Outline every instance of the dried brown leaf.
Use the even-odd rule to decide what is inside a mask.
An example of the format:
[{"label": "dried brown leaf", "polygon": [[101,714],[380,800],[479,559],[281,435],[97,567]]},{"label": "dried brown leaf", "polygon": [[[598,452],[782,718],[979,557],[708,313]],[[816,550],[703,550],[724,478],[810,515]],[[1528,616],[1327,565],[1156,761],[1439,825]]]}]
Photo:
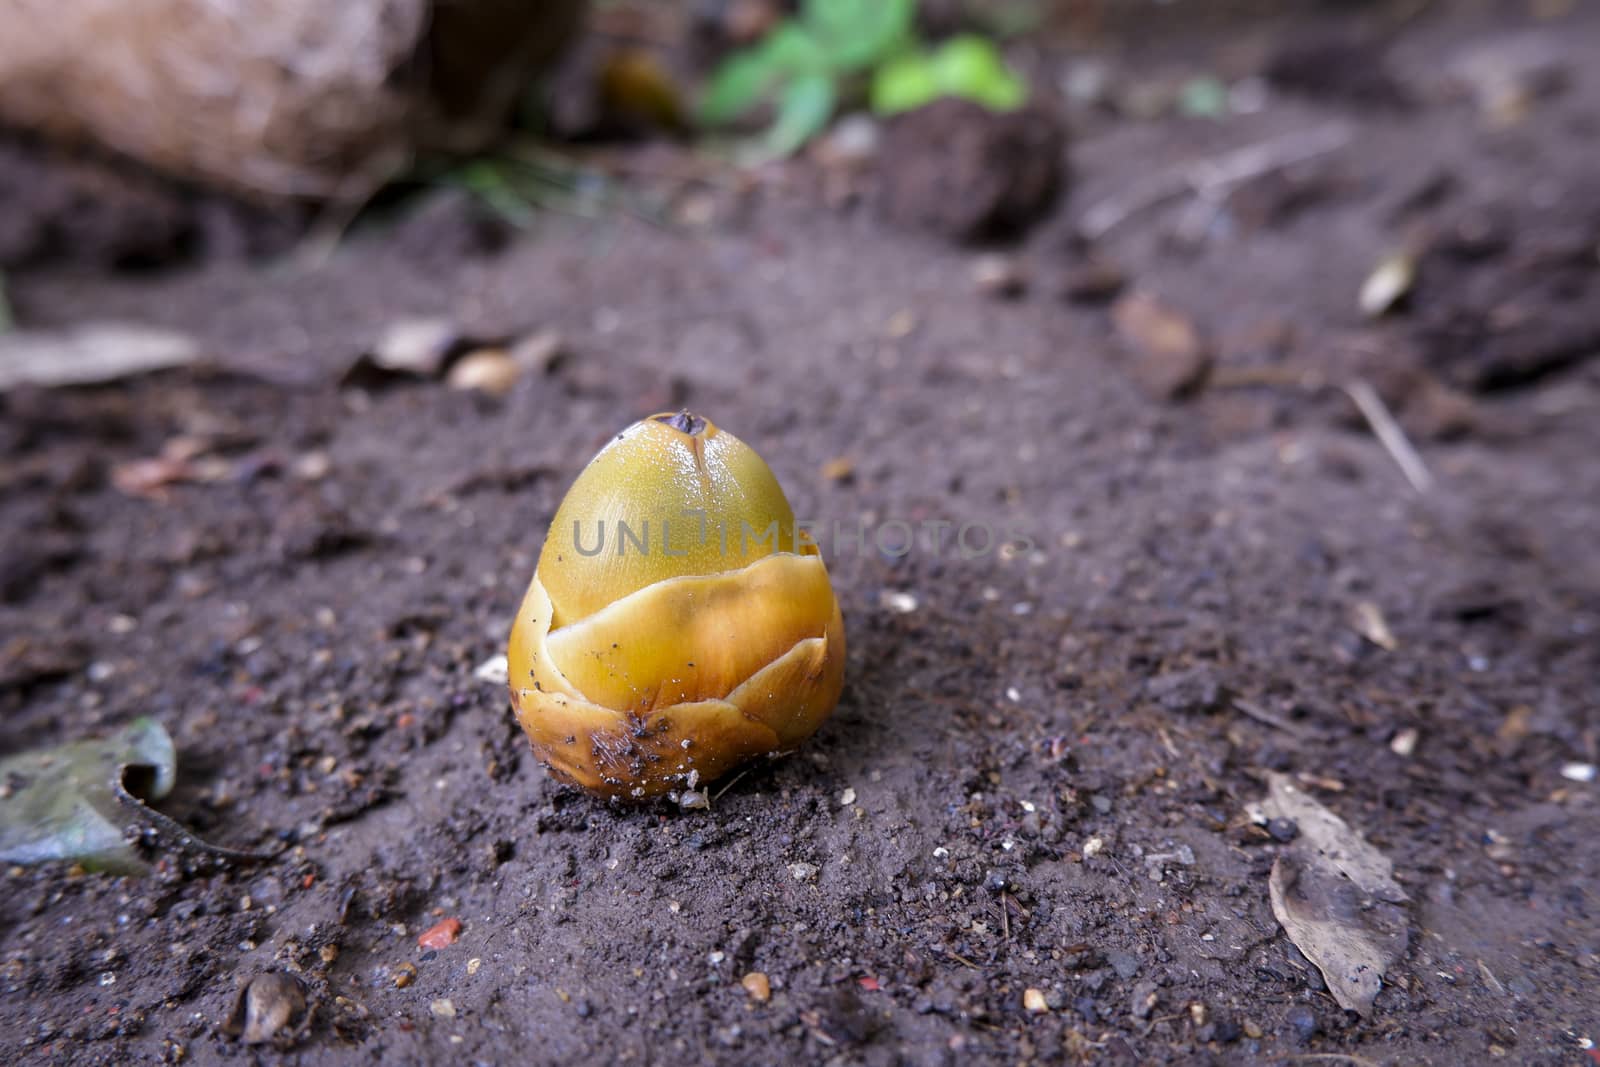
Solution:
[{"label": "dried brown leaf", "polygon": [[1251,808],[1251,815],[1259,820],[1293,819],[1300,833],[1275,863],[1268,882],[1272,910],[1292,942],[1321,971],[1331,993],[1343,1008],[1369,1015],[1386,969],[1403,953],[1409,940],[1403,903],[1409,898],[1394,878],[1392,862],[1345,821],[1299,789],[1287,775],[1275,773],[1269,776],[1269,795]]},{"label": "dried brown leaf", "polygon": [[1212,355],[1198,328],[1188,316],[1164,304],[1149,294],[1135,292],[1117,301],[1112,310],[1113,321],[1119,335],[1135,351],[1131,371],[1136,381],[1157,399],[1166,400],[1180,399],[1197,391],[1211,369]]}]

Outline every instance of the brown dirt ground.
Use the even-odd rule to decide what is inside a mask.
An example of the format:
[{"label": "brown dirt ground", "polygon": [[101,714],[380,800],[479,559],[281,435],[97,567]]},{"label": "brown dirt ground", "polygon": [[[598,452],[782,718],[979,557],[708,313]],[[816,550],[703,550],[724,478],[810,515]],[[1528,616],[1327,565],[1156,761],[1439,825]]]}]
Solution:
[{"label": "brown dirt ground", "polygon": [[[181,781],[162,809],[223,845],[293,844],[281,862],[249,868],[167,853],[159,876],[132,881],[44,868],[0,874],[0,1050],[29,1062],[428,1062],[1245,1063],[1584,1064],[1600,971],[1596,786],[1563,779],[1562,764],[1600,757],[1600,360],[1592,360],[1600,189],[1594,170],[1600,19],[1591,7],[1548,22],[1441,4],[1405,26],[1388,58],[1404,100],[1320,81],[1233,121],[1074,119],[1071,196],[1022,252],[1033,290],[1008,303],[974,289],[970,253],[817,202],[805,164],[745,192],[714,193],[710,225],[666,230],[611,213],[597,221],[553,218],[494,254],[402,225],[359,234],[321,265],[216,257],[185,269],[127,275],[61,262],[13,275],[8,291],[26,325],[135,317],[201,336],[211,365],[100,389],[15,391],[0,399],[0,748],[46,744],[154,714],[178,740]],[[702,410],[766,455],[804,515],[1017,523],[1037,547],[1013,558],[833,553],[850,639],[848,687],[836,715],[801,753],[745,772],[704,812],[608,806],[553,784],[525,753],[500,688],[474,680],[473,667],[500,649],[559,496],[599,443],[635,417],[683,402]],[[1291,772],[1392,857],[1410,897],[1411,944],[1366,1020],[1341,1012],[1270,914],[1266,878],[1278,846],[1241,816],[1269,768]],[[1195,241],[1182,239],[1182,201],[1135,216],[1094,249],[1209,335],[1219,362],[1209,387],[1182,405],[1148,395],[1104,308],[1064,302],[1052,290],[1085,256],[1069,229],[1090,205],[1166,167],[1334,120],[1351,131],[1344,150],[1245,188]],[[446,312],[480,335],[554,327],[570,355],[499,402],[420,383],[363,393],[337,387],[340,372],[387,321]],[[1460,55],[1523,40],[1563,56],[1570,83],[1509,129],[1491,130],[1445,76]],[[219,1033],[241,978],[274,969],[299,976],[315,1012],[287,1052],[240,1047]],[[1308,374],[1369,376],[1400,412],[1438,483],[1419,496],[1339,393],[1294,385]],[[1179,58],[1134,48],[1113,55],[1127,77],[1255,63],[1313,24],[1267,24],[1185,43]],[[180,435],[207,439],[226,476],[149,499],[118,492],[109,472]],[[1362,322],[1353,296],[1379,256],[1413,237],[1429,247],[1411,309],[1377,326]],[[1395,636],[1392,651],[1361,638],[1350,621],[1359,602],[1377,604]],[[424,952],[415,938],[443,915],[464,923],[456,944]],[[750,970],[770,976],[771,1001],[755,1004],[739,983]],[[852,480],[819,474],[838,455],[855,462]],[[1042,990],[1051,1011],[1024,1011],[1027,988]],[[1194,864],[1144,862],[1187,846]]]}]

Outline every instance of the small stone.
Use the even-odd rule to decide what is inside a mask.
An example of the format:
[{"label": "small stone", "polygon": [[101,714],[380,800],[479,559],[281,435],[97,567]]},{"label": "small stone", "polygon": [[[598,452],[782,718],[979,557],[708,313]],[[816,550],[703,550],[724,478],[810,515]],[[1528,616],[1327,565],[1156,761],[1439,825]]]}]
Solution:
[{"label": "small stone", "polygon": [[481,958],[472,958],[467,962],[466,971],[467,975],[471,976],[476,974],[482,966],[482,962]]},{"label": "small stone", "polygon": [[458,324],[446,318],[411,318],[394,321],[384,331],[366,359],[383,371],[435,378],[450,353],[461,342],[462,334]]},{"label": "small stone", "polygon": [[556,366],[565,354],[565,343],[560,334],[549,328],[526,335],[515,342],[509,352],[510,359],[523,371],[547,372]]},{"label": "small stone", "polygon": [[1289,1010],[1285,1017],[1285,1021],[1296,1041],[1302,1044],[1308,1043],[1318,1034],[1319,1026],[1315,1013],[1306,1005],[1296,1005]]},{"label": "small stone", "polygon": [[445,998],[432,1000],[430,1010],[433,1015],[441,1018],[452,1019],[456,1018],[456,1010],[452,1000]]},{"label": "small stone", "polygon": [[1106,953],[1105,960],[1113,969],[1119,978],[1123,980],[1128,980],[1134,977],[1140,971],[1140,962],[1137,956],[1129,952],[1114,950]]},{"label": "small stone", "polygon": [[751,999],[758,1003],[765,1003],[770,999],[771,991],[769,978],[764,972],[748,972],[741,980],[741,984]]},{"label": "small stone", "polygon": [[1099,855],[1105,848],[1105,842],[1100,836],[1093,836],[1083,843],[1082,854],[1086,859]]},{"label": "small stone", "polygon": [[491,656],[479,664],[474,670],[474,678],[482,682],[497,686],[506,686],[509,681],[509,671],[508,658],[504,653]]},{"label": "small stone", "polygon": [[1375,318],[1388,313],[1401,303],[1410,291],[1416,279],[1416,256],[1409,250],[1391,253],[1382,258],[1364,282],[1358,296],[1359,309],[1366,317]]},{"label": "small stone", "polygon": [[1597,775],[1597,769],[1594,763],[1570,762],[1563,765],[1560,772],[1563,777],[1574,782],[1585,783],[1595,782]]},{"label": "small stone", "polygon": [[1169,402],[1188,398],[1200,389],[1211,369],[1212,353],[1191,318],[1146,293],[1136,292],[1120,298],[1112,309],[1112,318],[1118,334],[1132,352],[1129,369],[1135,382],[1155,399]]},{"label": "small stone", "polygon": [[1295,820],[1284,817],[1276,817],[1269,820],[1266,826],[1269,835],[1275,840],[1282,843],[1290,843],[1299,836],[1299,827]]},{"label": "small stone", "polygon": [[907,592],[886,590],[880,594],[880,604],[887,609],[898,614],[909,614],[915,612],[918,607],[918,599],[912,594]]},{"label": "small stone", "polygon": [[999,299],[1013,299],[1022,296],[1028,288],[1028,278],[1026,273],[1014,258],[1003,254],[986,254],[978,257],[973,263],[971,273],[974,286],[982,295]]},{"label": "small stone", "polygon": [[320,947],[318,954],[321,961],[325,964],[331,964],[337,960],[340,952],[339,946],[335,944],[328,944]]},{"label": "small stone", "polygon": [[1030,1013],[1039,1014],[1048,1012],[1049,1008],[1044,993],[1039,989],[1031,987],[1025,990],[1023,998],[1023,1007]]},{"label": "small stone", "polygon": [[813,880],[817,875],[819,868],[814,864],[803,862],[799,862],[788,865],[788,871],[796,882],[808,882]]},{"label": "small stone", "polygon": [[1147,1019],[1151,1016],[1158,1001],[1157,987],[1154,982],[1146,980],[1138,983],[1133,989],[1130,1000],[1130,1013],[1137,1019]]},{"label": "small stone", "polygon": [[446,375],[446,384],[452,389],[478,392],[489,396],[502,397],[510,393],[521,376],[522,368],[506,351],[497,348],[480,350],[468,353],[455,362]]},{"label": "small stone", "polygon": [[1065,181],[1066,131],[1060,116],[1050,109],[1036,105],[999,113],[967,100],[947,97],[893,117],[886,125],[880,156],[877,208],[890,220],[901,225],[930,230],[955,241],[968,242],[1017,237],[1047,214]]},{"label": "small stone", "polygon": [[839,802],[841,806],[849,806],[855,804],[857,798],[856,791],[852,788],[847,788],[840,793]]},{"label": "small stone", "polygon": [[832,482],[847,483],[854,479],[856,467],[855,461],[850,457],[843,454],[830,459],[823,464],[819,473],[824,480]]},{"label": "small stone", "polygon": [[462,924],[459,919],[451,917],[442,920],[417,937],[417,944],[425,949],[437,950],[448,946],[456,940],[462,930]]},{"label": "small stone", "polygon": [[1394,754],[1403,758],[1408,758],[1413,755],[1420,737],[1419,731],[1415,728],[1407,727],[1397,732],[1391,740],[1389,747]]},{"label": "small stone", "polygon": [[307,1005],[300,983],[290,975],[273,972],[258,975],[247,982],[240,990],[230,1017],[223,1027],[224,1033],[247,1044],[260,1044],[285,1038],[305,1014]]},{"label": "small stone", "polygon": [[1258,1024],[1251,1020],[1245,1020],[1242,1024],[1242,1029],[1245,1036],[1252,1040],[1259,1040],[1264,1036],[1264,1032]]},{"label": "small stone", "polygon": [[1096,305],[1108,303],[1119,295],[1126,286],[1126,276],[1120,268],[1108,263],[1091,261],[1077,266],[1070,270],[1063,279],[1061,287],[1061,298],[1071,303],[1086,305]]},{"label": "small stone", "polygon": [[884,332],[886,338],[892,340],[900,340],[905,338],[915,331],[918,324],[918,319],[916,313],[910,309],[906,308],[893,313],[885,323]]}]

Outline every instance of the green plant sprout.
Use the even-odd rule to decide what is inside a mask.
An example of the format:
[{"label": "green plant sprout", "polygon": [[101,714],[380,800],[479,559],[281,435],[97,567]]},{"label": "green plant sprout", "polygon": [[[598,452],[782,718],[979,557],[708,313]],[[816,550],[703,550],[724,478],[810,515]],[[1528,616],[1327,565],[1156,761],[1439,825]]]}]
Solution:
[{"label": "green plant sprout", "polygon": [[793,153],[825,127],[841,104],[851,97],[863,97],[876,114],[891,115],[919,107],[943,96],[963,97],[995,110],[1012,110],[1022,105],[1028,95],[1025,83],[1005,62],[993,41],[979,35],[960,35],[931,48],[919,40],[915,30],[916,0],[804,0],[798,16],[784,21],[759,43],[728,58],[714,71],[700,103],[699,117],[706,126],[727,125],[768,99],[774,103],[774,121],[748,148],[753,159],[777,158]]}]

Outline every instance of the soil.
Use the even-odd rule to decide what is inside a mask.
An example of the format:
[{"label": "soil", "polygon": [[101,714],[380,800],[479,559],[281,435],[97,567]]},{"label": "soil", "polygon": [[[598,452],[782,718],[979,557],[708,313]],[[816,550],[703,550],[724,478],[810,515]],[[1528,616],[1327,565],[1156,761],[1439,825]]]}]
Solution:
[{"label": "soil", "polygon": [[[255,865],[150,844],[156,875],[121,879],[52,866],[0,873],[0,1050],[18,1062],[1147,1063],[1589,1063],[1600,968],[1600,787],[1570,766],[1600,759],[1600,390],[1593,143],[1600,98],[1600,12],[1585,4],[1537,19],[1521,4],[1439,4],[1403,20],[1379,3],[1106,49],[1120,85],[1154,84],[1187,71],[1285,71],[1319,53],[1307,39],[1385,33],[1386,102],[1307,74],[1228,121],[1073,111],[1069,188],[1015,256],[1027,293],[975,284],[973,252],[878,219],[870,194],[835,197],[809,161],[775,168],[752,183],[670,184],[678,225],[549,215],[511,240],[479,241],[461,206],[359,230],[323,261],[196,255],[132,274],[84,255],[34,258],[6,286],[22,326],[138,318],[200,337],[207,363],[99,388],[14,390],[0,399],[0,748],[48,745],[151,714],[177,739],[180,781],[160,809],[219,846],[288,849]],[[835,715],[803,750],[719,784],[710,811],[609,805],[553,783],[527,754],[501,688],[473,671],[500,650],[560,494],[601,442],[636,417],[683,404],[705,413],[766,456],[805,517],[1011,525],[1032,543],[1021,551],[889,553],[823,541],[849,628],[847,690]],[[1281,842],[1243,815],[1272,770],[1287,772],[1392,858],[1408,897],[1409,944],[1366,1018],[1341,1010],[1271,914],[1267,878]],[[565,355],[497,399],[414,380],[355,390],[340,378],[388,323],[445,314],[476,338],[557,330]],[[1342,147],[1245,184],[1204,211],[1175,195],[1087,242],[1081,222],[1098,204],[1189,163],[1335,123]],[[1566,81],[1499,126],[1451,74],[1465,55],[1553,56]],[[1419,449],[1433,488],[1416,490],[1338,384],[1370,381]],[[1422,270],[1408,301],[1385,319],[1365,320],[1355,298],[1372,266],[1398,248],[1415,249]],[[1189,323],[1182,345],[1145,344],[1102,299],[1122,285]],[[233,1013],[246,980],[270,973],[249,995],[306,998],[292,1025],[252,1019],[278,1044],[242,1045]],[[202,453],[205,474],[161,485],[118,476],[181,437]],[[1178,347],[1198,386],[1150,389],[1149,362]],[[1042,35],[1035,60],[1065,64],[1076,46]],[[639,149],[636,169],[666,174],[659,149]],[[766,975],[763,1002],[741,980]]]}]

